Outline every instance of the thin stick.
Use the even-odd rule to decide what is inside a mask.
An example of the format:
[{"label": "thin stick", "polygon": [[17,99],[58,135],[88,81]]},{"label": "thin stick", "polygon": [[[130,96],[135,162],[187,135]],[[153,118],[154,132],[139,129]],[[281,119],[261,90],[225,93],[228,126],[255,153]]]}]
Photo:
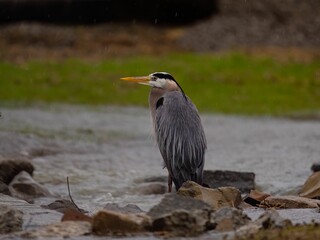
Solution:
[{"label": "thin stick", "polygon": [[76,204],[73,199],[71,195],[69,183],[69,179],[67,175],[67,184],[69,197],[71,201],[80,213],[81,213],[81,210],[80,209]]}]

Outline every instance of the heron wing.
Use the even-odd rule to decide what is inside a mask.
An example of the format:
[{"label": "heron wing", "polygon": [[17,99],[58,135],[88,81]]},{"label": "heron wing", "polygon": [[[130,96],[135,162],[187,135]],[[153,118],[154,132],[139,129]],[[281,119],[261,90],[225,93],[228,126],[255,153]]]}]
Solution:
[{"label": "heron wing", "polygon": [[204,132],[198,112],[195,106],[188,97],[185,97],[181,92],[175,91],[164,93],[162,103],[157,106],[155,117],[155,131],[158,145],[166,166],[177,188],[179,188],[184,181],[192,180],[202,184],[202,174],[204,163],[204,156],[206,148],[206,140]]}]

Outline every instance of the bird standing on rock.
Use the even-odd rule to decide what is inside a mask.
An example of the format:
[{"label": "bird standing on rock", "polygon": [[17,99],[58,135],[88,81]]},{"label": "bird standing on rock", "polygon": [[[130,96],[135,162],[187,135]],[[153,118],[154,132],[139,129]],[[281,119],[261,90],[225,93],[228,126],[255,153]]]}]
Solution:
[{"label": "bird standing on rock", "polygon": [[186,95],[176,80],[169,73],[163,72],[156,72],[147,76],[139,77],[129,77],[121,78],[121,80],[129,81],[151,86],[149,98],[149,105],[152,117],[154,130],[158,146],[168,172],[168,189],[170,193],[172,189],[172,180],[175,185],[177,191],[184,182],[190,180],[202,185],[203,177],[203,172],[206,147],[206,140],[204,132],[198,112],[195,106],[192,102]]}]

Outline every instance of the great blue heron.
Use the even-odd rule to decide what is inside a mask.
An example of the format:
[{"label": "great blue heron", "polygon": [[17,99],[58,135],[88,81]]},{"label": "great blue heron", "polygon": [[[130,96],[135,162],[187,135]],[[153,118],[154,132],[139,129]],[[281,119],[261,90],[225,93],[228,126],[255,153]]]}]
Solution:
[{"label": "great blue heron", "polygon": [[181,87],[169,73],[163,72],[156,72],[147,76],[139,77],[129,77],[121,78],[122,80],[129,81],[151,86],[152,88],[149,97],[149,105],[151,112],[156,140],[166,167],[169,173],[168,180],[168,189],[170,193],[172,189],[172,181],[173,181],[177,191],[185,181],[190,180],[202,184],[203,176],[204,158],[206,147],[206,140],[204,132],[198,112],[195,106],[192,102],[185,94]]}]

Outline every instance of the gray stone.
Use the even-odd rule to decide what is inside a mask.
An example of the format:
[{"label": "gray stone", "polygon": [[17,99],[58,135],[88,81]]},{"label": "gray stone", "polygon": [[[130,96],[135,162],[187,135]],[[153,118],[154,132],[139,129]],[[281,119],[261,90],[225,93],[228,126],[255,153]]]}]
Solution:
[{"label": "gray stone", "polygon": [[200,234],[208,230],[214,229],[215,225],[211,223],[210,218],[211,211],[198,209],[198,210],[189,211],[185,210],[179,209],[169,214],[162,215],[157,218],[153,219],[151,230],[157,232],[167,232],[166,236],[185,236],[183,237],[191,236],[195,236]]},{"label": "gray stone", "polygon": [[214,226],[211,222],[211,218],[210,217],[213,210],[210,205],[200,200],[174,194],[166,194],[159,204],[155,206],[147,213],[152,219],[151,231],[166,231],[168,236],[193,236],[214,228]]},{"label": "gray stone", "polygon": [[22,230],[23,218],[23,214],[21,211],[9,206],[4,204],[0,204],[0,234],[4,234]]},{"label": "gray stone", "polygon": [[9,185],[9,190],[12,196],[21,199],[25,200],[29,202],[39,197],[52,197],[55,195],[54,194],[50,192],[50,191],[40,184],[35,181],[28,172],[23,171],[16,175]]},{"label": "gray stone", "polygon": [[255,234],[262,229],[270,229],[287,227],[292,225],[292,222],[288,219],[281,217],[278,211],[273,209],[271,209],[262,213],[255,221],[251,222],[248,224],[241,227],[236,231],[236,235],[240,236],[243,238],[247,236],[251,236]]},{"label": "gray stone", "polygon": [[183,210],[190,211],[199,210],[212,211],[212,209],[210,205],[206,203],[201,200],[195,199],[188,197],[182,196],[172,193],[170,194],[166,194],[162,199],[160,203],[155,206],[151,208],[147,214],[148,215],[153,219],[169,214],[170,214],[178,210]]},{"label": "gray stone", "polygon": [[216,226],[214,230],[221,231],[232,231],[237,229],[242,226],[247,224],[250,222],[250,218],[240,210],[235,208],[225,207],[215,211],[212,215],[211,213],[212,222],[214,222]]},{"label": "gray stone", "polygon": [[234,187],[238,189],[243,193],[249,193],[251,189],[255,189],[255,174],[251,172],[242,172],[230,171],[214,170],[216,171],[209,170],[205,170],[203,176],[203,181],[204,185],[210,187],[210,188],[229,187]]},{"label": "gray stone", "polygon": [[262,214],[254,223],[260,226],[264,229],[267,229],[280,228],[292,225],[291,221],[287,219],[282,218],[278,212],[278,211],[274,209],[270,209]]},{"label": "gray stone", "polygon": [[53,223],[58,222],[61,220],[62,214],[52,210],[46,209],[44,209],[34,204],[30,204],[27,202],[23,200],[18,199],[2,194],[0,194],[0,202],[13,208],[19,210],[24,213],[23,214],[23,229],[25,230],[35,228],[37,228],[44,225]]}]

